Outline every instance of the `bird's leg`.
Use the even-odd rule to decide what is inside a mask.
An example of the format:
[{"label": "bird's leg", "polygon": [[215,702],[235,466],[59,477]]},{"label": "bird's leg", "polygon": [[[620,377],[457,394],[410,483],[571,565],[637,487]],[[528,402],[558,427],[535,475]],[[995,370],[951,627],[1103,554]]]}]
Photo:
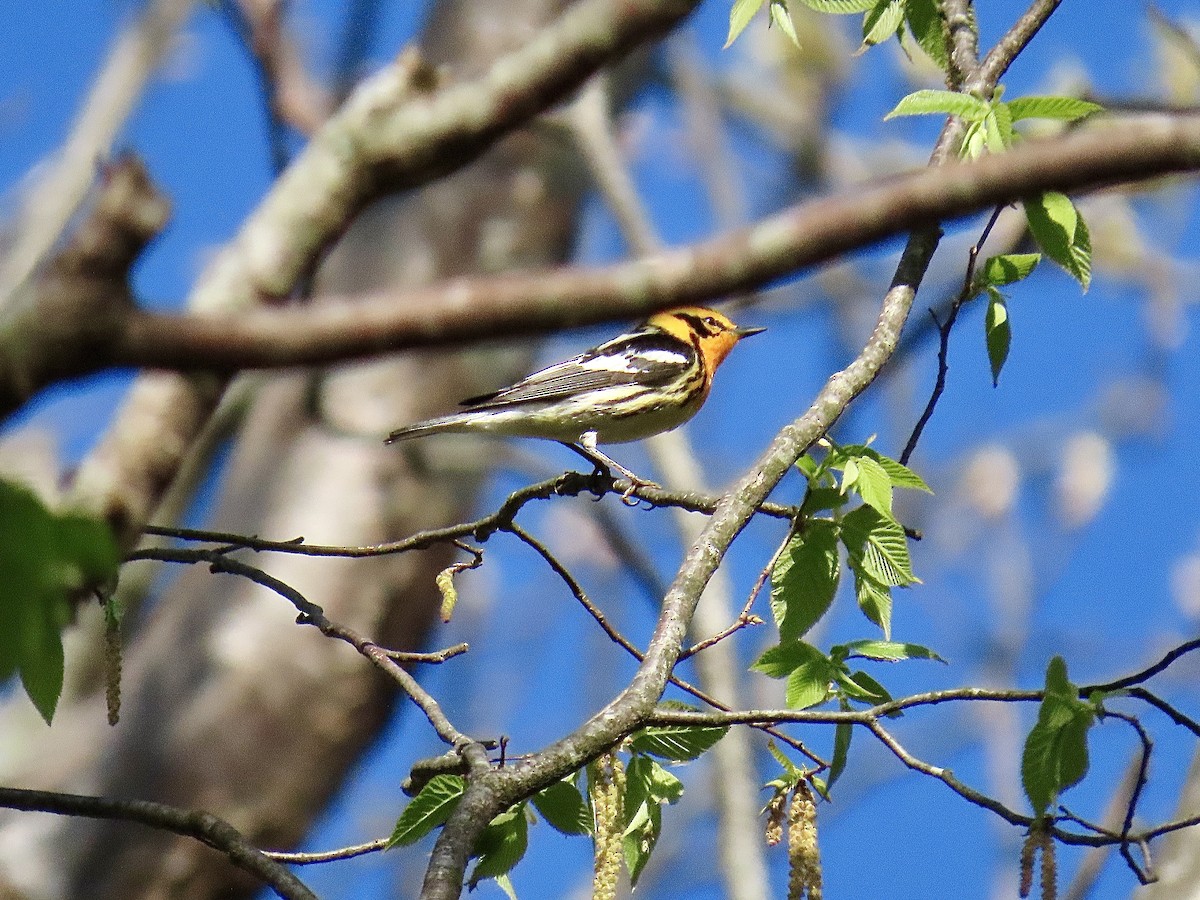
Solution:
[{"label": "bird's leg", "polygon": [[596,465],[602,466],[606,469],[614,470],[622,475],[629,481],[629,485],[622,495],[622,501],[627,503],[632,492],[640,487],[658,488],[657,483],[641,478],[602,452],[597,446],[597,436],[595,431],[588,431],[581,435],[577,445],[568,445],[574,447]]}]

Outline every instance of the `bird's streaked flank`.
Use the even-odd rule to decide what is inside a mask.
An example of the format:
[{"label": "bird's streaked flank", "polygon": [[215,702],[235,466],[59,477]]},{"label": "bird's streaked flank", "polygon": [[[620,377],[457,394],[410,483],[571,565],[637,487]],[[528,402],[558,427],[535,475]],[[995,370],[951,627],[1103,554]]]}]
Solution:
[{"label": "bird's streaked flank", "polygon": [[721,313],[701,307],[683,307],[655,314],[635,329],[583,353],[536,372],[506,388],[462,401],[463,411],[398,428],[385,441],[391,443],[437,433],[480,433],[556,440],[581,452],[592,462],[619,472],[634,486],[647,483],[600,451],[596,444],[634,441],[671,430],[691,419],[708,397],[715,371],[742,338],[762,332],[764,328],[740,328]]}]

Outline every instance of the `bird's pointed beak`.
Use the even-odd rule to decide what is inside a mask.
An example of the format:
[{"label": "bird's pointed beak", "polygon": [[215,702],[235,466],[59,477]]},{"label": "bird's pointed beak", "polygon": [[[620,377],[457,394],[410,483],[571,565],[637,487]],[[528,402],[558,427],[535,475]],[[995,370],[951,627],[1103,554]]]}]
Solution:
[{"label": "bird's pointed beak", "polygon": [[746,327],[734,329],[734,333],[740,341],[740,339],[761,333],[767,330],[765,327]]}]

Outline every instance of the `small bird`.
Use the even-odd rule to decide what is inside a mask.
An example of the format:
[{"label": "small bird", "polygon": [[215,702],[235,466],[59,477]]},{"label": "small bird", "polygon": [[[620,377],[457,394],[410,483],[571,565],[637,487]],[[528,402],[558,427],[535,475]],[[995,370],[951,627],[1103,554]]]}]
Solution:
[{"label": "small bird", "polygon": [[723,314],[703,307],[681,307],[652,315],[637,328],[574,357],[542,369],[508,387],[461,401],[462,411],[399,428],[385,439],[388,444],[436,433],[482,432],[505,436],[536,437],[561,442],[600,467],[617,471],[629,479],[631,487],[652,484],[638,477],[599,450],[596,444],[634,441],[674,429],[690,419],[701,408],[709,393],[715,371],[742,338],[762,332],[765,328],[739,328]]}]

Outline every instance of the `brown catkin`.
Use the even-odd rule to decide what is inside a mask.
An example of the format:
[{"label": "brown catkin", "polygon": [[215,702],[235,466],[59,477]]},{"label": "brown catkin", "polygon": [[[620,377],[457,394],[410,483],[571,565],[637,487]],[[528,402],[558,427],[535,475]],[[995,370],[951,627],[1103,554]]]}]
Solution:
[{"label": "brown catkin", "polygon": [[788,900],[822,900],[822,879],[817,838],[816,807],[812,793],[806,781],[800,781],[794,790],[788,812],[788,846],[789,868]]},{"label": "brown catkin", "polygon": [[1041,836],[1041,882],[1042,900],[1056,900],[1057,894],[1056,849],[1052,835],[1047,831],[1042,831]]},{"label": "brown catkin", "polygon": [[596,760],[591,767],[590,795],[594,818],[594,867],[593,900],[615,900],[622,861],[623,803],[625,784],[623,764],[615,754],[609,752]]},{"label": "brown catkin", "polygon": [[1036,859],[1036,854],[1039,844],[1038,831],[1032,828],[1026,836],[1021,849],[1019,864],[1020,877],[1019,884],[1019,897],[1023,900],[1029,897],[1032,889],[1033,870]]},{"label": "brown catkin", "polygon": [[120,617],[116,599],[111,596],[101,601],[104,607],[105,621],[105,651],[104,655],[105,669],[107,715],[109,724],[115,726],[119,720],[121,700],[122,650],[120,626]]}]

